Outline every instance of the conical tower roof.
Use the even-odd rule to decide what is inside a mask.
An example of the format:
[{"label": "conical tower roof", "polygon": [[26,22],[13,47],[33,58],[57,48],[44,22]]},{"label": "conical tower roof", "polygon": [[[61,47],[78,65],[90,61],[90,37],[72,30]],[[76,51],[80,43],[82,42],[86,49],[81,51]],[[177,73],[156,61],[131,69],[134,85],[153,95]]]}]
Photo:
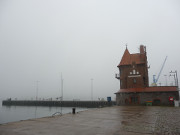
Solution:
[{"label": "conical tower roof", "polygon": [[127,48],[125,49],[127,50],[125,50],[122,58],[120,63],[117,67],[121,66],[122,65],[129,65],[129,63],[131,60],[131,54],[129,52]]}]

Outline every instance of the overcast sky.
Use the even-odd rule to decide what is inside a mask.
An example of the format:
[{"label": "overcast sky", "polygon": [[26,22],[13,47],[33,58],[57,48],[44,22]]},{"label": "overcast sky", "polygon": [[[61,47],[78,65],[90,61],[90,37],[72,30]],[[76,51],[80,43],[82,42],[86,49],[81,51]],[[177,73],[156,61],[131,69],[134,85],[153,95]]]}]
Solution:
[{"label": "overcast sky", "polygon": [[153,74],[158,74],[166,56],[168,56],[167,60],[159,81],[163,85],[166,83],[164,75],[167,75],[168,84],[174,83],[173,78],[168,76],[171,70],[177,70],[180,78],[180,0],[0,0],[0,99],[12,98],[27,99],[35,99],[36,95],[37,81],[39,81],[38,86],[38,98],[47,98],[60,96],[61,80],[60,74],[62,73],[64,81],[64,99],[68,100],[72,99],[91,100],[91,80],[93,77],[93,99],[110,97],[115,98],[114,93],[119,90],[119,82],[115,77],[115,73],[119,72],[117,67],[125,50],[125,45],[127,42],[130,53],[139,53],[138,46],[142,44],[147,47],[148,63],[150,65],[149,74],[149,80],[151,85]]}]

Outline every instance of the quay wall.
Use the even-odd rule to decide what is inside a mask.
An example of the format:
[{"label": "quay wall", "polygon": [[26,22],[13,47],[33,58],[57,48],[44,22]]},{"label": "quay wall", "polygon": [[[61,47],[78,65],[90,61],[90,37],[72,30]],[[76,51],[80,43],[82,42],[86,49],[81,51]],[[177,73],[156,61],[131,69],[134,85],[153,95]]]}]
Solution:
[{"label": "quay wall", "polygon": [[2,103],[2,105],[9,106],[51,106],[68,107],[83,107],[92,108],[101,107],[112,106],[116,104],[116,102],[114,101],[109,101],[111,102],[105,101],[38,101],[22,100],[3,100]]}]

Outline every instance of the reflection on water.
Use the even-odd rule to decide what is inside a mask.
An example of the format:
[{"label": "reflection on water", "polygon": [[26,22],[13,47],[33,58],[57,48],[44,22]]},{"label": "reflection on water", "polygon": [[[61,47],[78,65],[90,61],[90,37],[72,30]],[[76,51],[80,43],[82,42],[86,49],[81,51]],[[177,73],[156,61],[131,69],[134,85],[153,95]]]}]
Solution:
[{"label": "reflection on water", "polygon": [[[39,118],[43,117],[52,116],[54,113],[59,112],[63,114],[70,113],[72,112],[72,107],[49,107],[33,106],[2,106],[2,104],[0,101],[0,124],[5,123],[17,121],[30,119],[35,118]],[[87,110],[87,108],[76,108],[77,113],[79,111]]]}]

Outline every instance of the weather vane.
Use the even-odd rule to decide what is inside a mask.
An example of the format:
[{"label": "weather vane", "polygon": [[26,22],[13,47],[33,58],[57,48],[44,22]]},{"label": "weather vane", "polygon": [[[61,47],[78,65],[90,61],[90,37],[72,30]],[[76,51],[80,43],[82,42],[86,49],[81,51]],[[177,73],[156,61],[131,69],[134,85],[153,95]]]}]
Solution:
[{"label": "weather vane", "polygon": [[127,46],[128,46],[126,42],[126,48],[127,50]]}]

